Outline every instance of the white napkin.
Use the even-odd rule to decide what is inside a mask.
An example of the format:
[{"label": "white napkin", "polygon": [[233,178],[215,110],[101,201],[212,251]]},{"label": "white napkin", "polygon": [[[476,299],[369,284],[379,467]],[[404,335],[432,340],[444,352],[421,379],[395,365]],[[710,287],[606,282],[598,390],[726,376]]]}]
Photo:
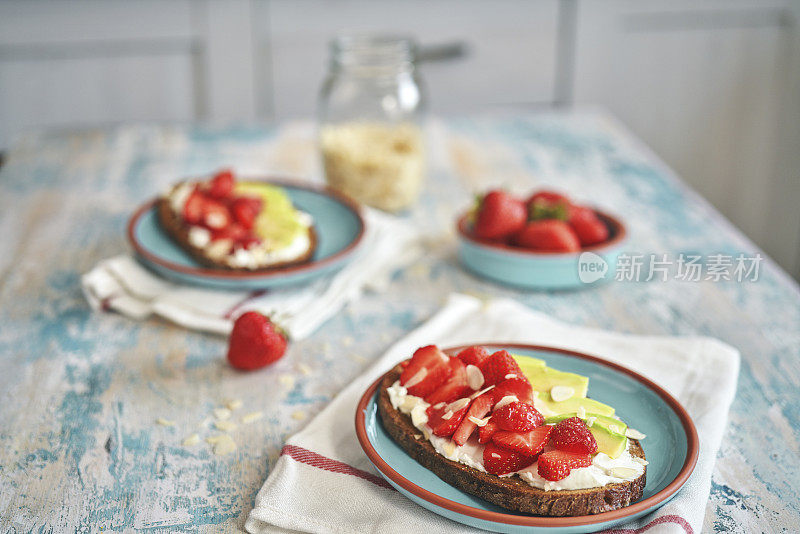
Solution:
[{"label": "white napkin", "polygon": [[365,373],[346,388],[303,430],[289,439],[279,459],[259,493],[244,528],[251,533],[296,531],[353,533],[374,532],[435,532],[454,533],[474,530],[425,510],[388,486],[371,465],[357,442],[353,422],[357,402],[369,384],[394,364],[408,357],[416,347],[432,343],[443,346],[485,342],[493,340],[548,345],[581,351],[618,362],[651,378],[677,397],[693,418],[700,436],[700,453],[694,474],[673,500],[653,514],[624,526],[635,528],[649,526],[648,533],[700,532],[709,493],[712,470],[723,433],[729,408],[735,394],[740,356],[735,349],[712,338],[636,336],[566,325],[511,300],[495,300],[484,303],[472,297],[454,293],[440,312],[396,344]]},{"label": "white napkin", "polygon": [[179,284],[164,279],[142,266],[132,256],[122,255],[102,261],[82,277],[83,292],[94,310],[112,310],[132,318],[141,320],[152,315],[157,315],[187,328],[227,335],[231,330],[234,319],[246,311],[255,310],[275,317],[293,339],[301,339],[309,335],[348,302],[357,299],[364,289],[380,290],[387,284],[392,273],[417,259],[421,252],[418,235],[409,222],[364,207],[365,233],[361,243],[349,263],[334,275],[321,278],[308,285],[263,291],[224,291]]}]

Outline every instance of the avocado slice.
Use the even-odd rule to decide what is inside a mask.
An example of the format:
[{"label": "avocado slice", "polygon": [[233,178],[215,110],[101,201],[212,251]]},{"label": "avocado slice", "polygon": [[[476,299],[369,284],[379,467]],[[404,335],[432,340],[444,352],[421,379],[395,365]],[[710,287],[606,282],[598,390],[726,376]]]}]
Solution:
[{"label": "avocado slice", "polygon": [[235,194],[256,197],[262,200],[262,210],[256,219],[253,229],[258,236],[266,241],[268,246],[272,250],[278,250],[291,245],[298,235],[309,231],[300,219],[298,210],[294,207],[287,193],[283,188],[271,184],[255,182],[240,182],[235,185]]},{"label": "avocado slice", "polygon": [[579,406],[583,408],[587,414],[590,413],[606,416],[613,416],[615,412],[614,408],[590,398],[574,396],[564,401],[558,402],[553,401],[549,392],[540,391],[535,393],[536,398],[534,403],[538,410],[545,416],[572,413],[577,413]]},{"label": "avocado slice", "polygon": [[[595,413],[587,413],[584,421],[594,418],[593,425],[589,428],[596,440],[598,445],[598,452],[602,452],[613,458],[617,458],[627,449],[627,438],[625,434],[627,429],[627,425],[619,419]],[[554,424],[571,417],[577,417],[576,412],[547,417],[545,421],[548,424]]]},{"label": "avocado slice", "polygon": [[574,396],[579,397],[586,397],[588,388],[589,378],[581,375],[557,370],[546,366],[544,361],[534,358],[524,356],[512,355],[533,387],[534,391],[545,392],[549,392],[553,386],[563,386],[572,387],[575,391]]}]

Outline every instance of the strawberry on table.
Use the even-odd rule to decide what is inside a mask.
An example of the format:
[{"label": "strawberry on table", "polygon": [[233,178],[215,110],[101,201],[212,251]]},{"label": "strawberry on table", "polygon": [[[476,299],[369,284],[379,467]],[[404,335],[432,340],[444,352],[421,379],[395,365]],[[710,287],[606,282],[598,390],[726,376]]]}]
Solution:
[{"label": "strawberry on table", "polygon": [[553,450],[541,454],[538,458],[538,464],[537,468],[539,475],[547,480],[554,481],[562,480],[568,476],[572,469],[586,467],[590,466],[592,462],[590,455],[569,452],[557,450]]},{"label": "strawberry on table", "polygon": [[521,378],[516,377],[507,379],[498,383],[492,391],[497,402],[504,397],[511,395],[516,396],[519,401],[524,403],[533,404],[533,388],[526,378]]},{"label": "strawberry on table", "polygon": [[486,444],[483,454],[484,467],[487,472],[498,475],[501,475],[518,471],[532,464],[536,458],[529,457],[513,451],[502,448],[491,442]]},{"label": "strawberry on table", "polygon": [[457,355],[457,357],[466,364],[480,366],[481,362],[489,356],[488,350],[481,346],[472,346],[460,351]]},{"label": "strawberry on table", "polygon": [[570,212],[569,224],[577,236],[579,241],[582,246],[589,246],[601,243],[609,239],[609,232],[608,228],[605,224],[596,214],[593,210],[587,207],[579,206],[574,206]]},{"label": "strawberry on table", "polygon": [[550,437],[550,442],[552,446],[559,450],[576,453],[585,454],[593,454],[597,452],[598,446],[595,438],[589,429],[583,421],[577,417],[571,417],[556,424]]},{"label": "strawberry on table", "polygon": [[527,202],[528,215],[530,220],[551,219],[567,220],[572,209],[572,205],[569,199],[564,195],[553,191],[541,190],[532,195]]},{"label": "strawberry on table", "polygon": [[423,397],[432,392],[447,380],[452,372],[451,367],[447,365],[449,358],[433,344],[416,350],[409,363],[400,376],[400,384],[408,388],[408,394]]},{"label": "strawberry on table", "polygon": [[463,445],[467,441],[474,431],[478,424],[472,419],[479,420],[484,418],[495,404],[494,397],[490,391],[484,393],[473,400],[464,418],[453,435],[453,440],[459,445]]},{"label": "strawberry on table", "polygon": [[512,235],[523,227],[527,218],[526,208],[524,203],[507,192],[500,190],[492,190],[485,195],[478,206],[474,227],[474,232],[477,237],[488,239],[500,239]]},{"label": "strawberry on table", "polygon": [[243,314],[236,319],[230,338],[227,359],[233,367],[243,370],[251,370],[263,367],[278,360],[284,355],[288,341],[283,331],[272,322],[270,318],[254,311],[250,311]]},{"label": "strawberry on table", "polygon": [[431,404],[436,404],[440,402],[450,402],[454,400],[471,394],[472,390],[469,386],[466,365],[459,358],[449,358],[445,365],[449,370],[447,379],[430,392],[425,395],[425,401]]},{"label": "strawberry on table", "polygon": [[493,443],[508,450],[512,450],[524,455],[533,457],[539,454],[544,448],[553,427],[546,425],[539,427],[527,432],[520,432],[498,431],[493,434],[491,438]]},{"label": "strawberry on table", "polygon": [[526,432],[531,430],[544,424],[545,420],[542,414],[531,405],[523,402],[512,402],[495,410],[492,416],[492,420],[500,429],[513,432]]},{"label": "strawberry on table", "polygon": [[208,187],[208,195],[217,199],[222,199],[228,197],[233,191],[235,180],[231,170],[221,170],[210,180]]},{"label": "strawberry on table", "polygon": [[519,378],[527,380],[519,366],[512,356],[506,350],[501,350],[494,353],[483,361],[479,366],[484,376],[484,387],[491,385],[495,385],[506,379],[507,376],[512,374]]},{"label": "strawberry on table", "polygon": [[470,400],[467,398],[463,398],[436,408],[439,404],[428,407],[426,411],[428,418],[428,425],[436,436],[447,437],[452,435],[462,422],[470,406]]},{"label": "strawberry on table", "polygon": [[579,251],[581,245],[572,227],[563,221],[554,219],[544,219],[528,223],[515,236],[516,243],[522,247],[543,252],[574,252]]}]

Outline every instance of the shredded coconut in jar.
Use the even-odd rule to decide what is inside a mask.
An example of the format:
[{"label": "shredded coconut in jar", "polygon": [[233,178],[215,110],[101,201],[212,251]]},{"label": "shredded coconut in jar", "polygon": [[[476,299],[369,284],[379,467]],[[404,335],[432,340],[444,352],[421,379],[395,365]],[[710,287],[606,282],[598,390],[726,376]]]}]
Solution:
[{"label": "shredded coconut in jar", "polygon": [[366,204],[388,211],[398,211],[410,206],[417,198],[424,177],[424,152],[422,131],[417,125],[410,123],[393,124],[373,122],[348,122],[334,125],[326,125],[321,128],[321,147],[327,180],[330,186],[343,192]]}]

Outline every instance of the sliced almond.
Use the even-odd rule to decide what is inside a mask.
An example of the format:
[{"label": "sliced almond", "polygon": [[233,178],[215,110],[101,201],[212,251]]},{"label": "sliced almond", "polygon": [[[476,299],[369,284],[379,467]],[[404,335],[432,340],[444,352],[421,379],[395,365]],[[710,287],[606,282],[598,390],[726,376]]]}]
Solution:
[{"label": "sliced almond", "polygon": [[494,408],[495,411],[511,403],[515,402],[519,402],[519,400],[514,394],[505,396],[497,402]]},{"label": "sliced almond", "polygon": [[467,418],[477,426],[479,427],[483,427],[488,423],[489,419],[489,417],[487,417],[483,419],[477,418],[473,416],[470,416]]},{"label": "sliced almond", "polygon": [[237,399],[226,399],[225,404],[226,408],[231,411],[234,411],[242,407],[243,403],[241,400]]},{"label": "sliced almond", "polygon": [[501,458],[500,454],[496,453],[491,453],[491,457],[497,459]]},{"label": "sliced almond", "polygon": [[556,385],[552,387],[550,391],[551,398],[555,402],[562,402],[574,396],[575,392],[574,388],[567,386]]},{"label": "sliced almond", "polygon": [[224,432],[231,431],[237,428],[237,424],[231,421],[224,420],[222,421],[216,421],[214,424],[215,428]]},{"label": "sliced almond", "polygon": [[407,413],[415,407],[418,403],[419,398],[412,396],[406,396],[400,406],[401,411]]},{"label": "sliced almond", "polygon": [[303,410],[298,410],[294,412],[291,415],[293,419],[298,420],[302,420],[306,418],[306,414]]},{"label": "sliced almond", "polygon": [[182,446],[188,447],[197,444],[200,440],[200,436],[196,433],[194,433],[187,437],[182,441]]},{"label": "sliced almond", "polygon": [[470,399],[474,399],[483,394],[484,393],[489,391],[495,387],[496,386],[492,385],[482,390],[476,392],[470,396]]},{"label": "sliced almond", "polygon": [[310,375],[312,371],[311,367],[306,364],[302,363],[299,363],[297,367],[300,372],[305,375]]},{"label": "sliced almond", "polygon": [[517,378],[517,374],[513,373],[509,373],[503,378],[508,379]]},{"label": "sliced almond", "polygon": [[449,420],[454,414],[454,412],[449,410],[443,414],[441,418],[444,420]]},{"label": "sliced almond", "polygon": [[224,408],[215,408],[213,412],[214,417],[219,420],[226,420],[230,418],[231,414],[231,410]]},{"label": "sliced almond", "polygon": [[223,455],[228,454],[236,450],[237,447],[236,444],[231,437],[227,435],[223,435],[220,439],[215,442],[213,446],[213,451],[215,455]]},{"label": "sliced almond", "polygon": [[595,422],[597,418],[598,417],[590,416],[592,417],[588,417],[585,421],[587,427],[592,427]]},{"label": "sliced almond", "polygon": [[577,414],[578,418],[582,419],[586,419],[586,411],[584,407],[583,406],[579,406],[577,410]]},{"label": "sliced almond", "polygon": [[440,409],[446,405],[446,402],[442,401],[443,402],[440,402],[435,405],[434,406],[435,409]]},{"label": "sliced almond", "polygon": [[175,422],[164,418],[160,417],[156,419],[156,423],[161,426],[170,427],[175,425]]},{"label": "sliced almond", "polygon": [[611,432],[618,434],[622,434],[623,432],[621,427],[617,425],[613,424],[609,424],[608,427]]},{"label": "sliced almond", "polygon": [[262,411],[257,411],[255,412],[251,412],[243,416],[241,420],[242,424],[248,424],[261,419],[264,415]]},{"label": "sliced almond", "polygon": [[623,479],[628,480],[635,478],[639,473],[638,471],[632,468],[624,467],[614,467],[608,472],[614,477]]},{"label": "sliced almond", "polygon": [[424,380],[427,375],[428,371],[427,369],[423,367],[408,380],[403,387],[410,388],[418,384]]},{"label": "sliced almond", "polygon": [[476,366],[471,364],[466,366],[467,382],[470,388],[474,390],[479,390],[483,385],[485,380],[482,371]]},{"label": "sliced almond", "polygon": [[646,435],[635,429],[628,427],[625,433],[626,437],[633,439],[640,440],[646,438]]},{"label": "sliced almond", "polygon": [[447,407],[448,411],[456,412],[468,406],[470,402],[470,398],[460,398],[453,402]]}]

